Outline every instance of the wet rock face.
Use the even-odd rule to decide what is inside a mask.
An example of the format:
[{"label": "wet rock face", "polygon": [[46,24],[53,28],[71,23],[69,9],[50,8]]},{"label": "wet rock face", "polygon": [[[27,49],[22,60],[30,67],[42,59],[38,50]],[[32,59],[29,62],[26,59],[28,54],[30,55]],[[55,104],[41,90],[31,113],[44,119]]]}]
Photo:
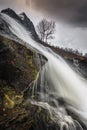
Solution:
[{"label": "wet rock face", "polygon": [[[37,73],[39,71],[40,67],[38,65],[38,69],[37,71],[37,67],[35,65],[36,61],[34,60],[37,60],[33,57],[38,54],[35,54],[33,51],[29,50],[25,47],[13,41],[6,38],[0,36],[0,79],[5,80],[6,80],[6,82],[15,88],[20,91],[24,90],[33,80],[35,80]],[[37,63],[41,62],[40,61],[40,60],[38,57]]]}]

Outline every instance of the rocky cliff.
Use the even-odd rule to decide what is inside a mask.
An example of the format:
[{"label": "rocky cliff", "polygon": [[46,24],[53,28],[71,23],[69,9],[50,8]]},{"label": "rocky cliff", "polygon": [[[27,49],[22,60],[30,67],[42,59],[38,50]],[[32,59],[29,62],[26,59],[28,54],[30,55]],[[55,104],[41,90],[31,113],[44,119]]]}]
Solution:
[{"label": "rocky cliff", "polygon": [[34,59],[35,52],[32,51],[21,45],[14,41],[7,39],[9,38],[1,37],[0,35],[0,79],[1,79],[5,80],[8,84],[14,87],[15,89],[20,90],[24,90],[35,78],[37,74],[37,70],[34,64],[35,62],[35,57]]}]

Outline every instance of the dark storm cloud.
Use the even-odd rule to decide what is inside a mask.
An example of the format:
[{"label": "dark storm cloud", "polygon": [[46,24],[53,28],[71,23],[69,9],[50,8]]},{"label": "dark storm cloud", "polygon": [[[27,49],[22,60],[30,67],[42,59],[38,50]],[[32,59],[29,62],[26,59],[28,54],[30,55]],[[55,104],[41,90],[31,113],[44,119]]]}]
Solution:
[{"label": "dark storm cloud", "polygon": [[[44,12],[52,16],[53,16],[58,19],[62,20],[66,22],[70,22],[75,24],[75,23],[84,26],[82,25],[87,25],[87,0],[32,0],[32,6],[36,9],[40,11]],[[27,0],[28,2],[31,0]]]},{"label": "dark storm cloud", "polygon": [[75,20],[74,18],[74,22],[78,23],[78,24],[83,26],[87,26],[87,3],[85,4],[78,9],[77,12],[77,16]]}]

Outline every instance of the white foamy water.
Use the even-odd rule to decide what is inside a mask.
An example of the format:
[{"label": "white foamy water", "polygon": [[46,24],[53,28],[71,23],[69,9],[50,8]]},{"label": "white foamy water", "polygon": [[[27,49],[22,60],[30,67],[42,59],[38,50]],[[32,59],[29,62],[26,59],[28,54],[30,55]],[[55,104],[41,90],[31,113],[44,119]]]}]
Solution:
[{"label": "white foamy water", "polygon": [[[79,123],[77,123],[71,118],[73,117],[68,116],[66,111],[65,108],[62,107],[62,108],[56,103],[56,108],[53,108],[55,107],[49,105],[49,100],[51,100],[49,95],[51,94],[55,96],[55,97],[62,98],[66,101],[67,107],[69,109],[76,113],[80,119],[83,123],[87,124],[87,81],[80,76],[81,75],[76,74],[62,58],[50,50],[50,49],[43,46],[33,40],[31,34],[19,23],[10,17],[4,14],[3,13],[1,17],[9,24],[9,29],[10,29],[12,33],[25,42],[28,48],[31,48],[37,51],[38,51],[48,59],[48,61],[44,66],[41,72],[41,88],[40,92],[42,96],[42,101],[38,102],[39,101],[31,101],[31,103],[49,110],[49,111],[51,114],[52,119],[57,121],[57,119],[58,119],[61,130],[63,130],[63,127],[66,126],[67,130],[75,130],[76,128],[76,126],[75,125]],[[46,98],[46,94],[44,93],[43,92],[44,87],[46,87],[47,87],[48,91],[47,96],[47,100]],[[46,82],[45,84],[48,84],[45,86],[44,85],[44,80]],[[80,129],[78,130],[82,129],[79,124]],[[58,102],[56,100],[55,98],[55,102]],[[44,102],[43,99],[43,98],[45,98]],[[59,120],[60,118],[60,122]]]}]

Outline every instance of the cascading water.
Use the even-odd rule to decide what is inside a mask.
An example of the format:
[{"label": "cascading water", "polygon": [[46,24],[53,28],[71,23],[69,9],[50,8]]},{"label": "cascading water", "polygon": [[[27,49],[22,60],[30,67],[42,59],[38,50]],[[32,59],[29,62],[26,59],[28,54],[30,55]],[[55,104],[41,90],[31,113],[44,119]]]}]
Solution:
[{"label": "cascading water", "polygon": [[[4,14],[1,14],[2,19],[6,21],[7,22],[12,33],[22,40],[27,43],[27,47],[31,48],[45,56],[48,60],[46,64],[43,67],[38,77],[38,79],[35,83],[32,90],[33,94],[36,93],[38,94],[38,100],[30,100],[31,103],[35,105],[43,107],[43,108],[48,110],[50,114],[52,120],[56,122],[60,127],[61,130],[64,128],[68,130],[77,130],[77,125],[79,128],[79,130],[82,129],[81,125],[70,116],[67,113],[66,109],[73,111],[79,118],[80,121],[84,123],[87,128],[87,85],[87,81],[73,71],[69,66],[60,56],[56,54],[51,50],[50,49],[45,47],[38,43],[33,40],[31,35],[22,25],[12,18]],[[59,103],[59,99],[64,99],[65,103],[66,103],[66,107],[65,109],[65,107]]]}]

